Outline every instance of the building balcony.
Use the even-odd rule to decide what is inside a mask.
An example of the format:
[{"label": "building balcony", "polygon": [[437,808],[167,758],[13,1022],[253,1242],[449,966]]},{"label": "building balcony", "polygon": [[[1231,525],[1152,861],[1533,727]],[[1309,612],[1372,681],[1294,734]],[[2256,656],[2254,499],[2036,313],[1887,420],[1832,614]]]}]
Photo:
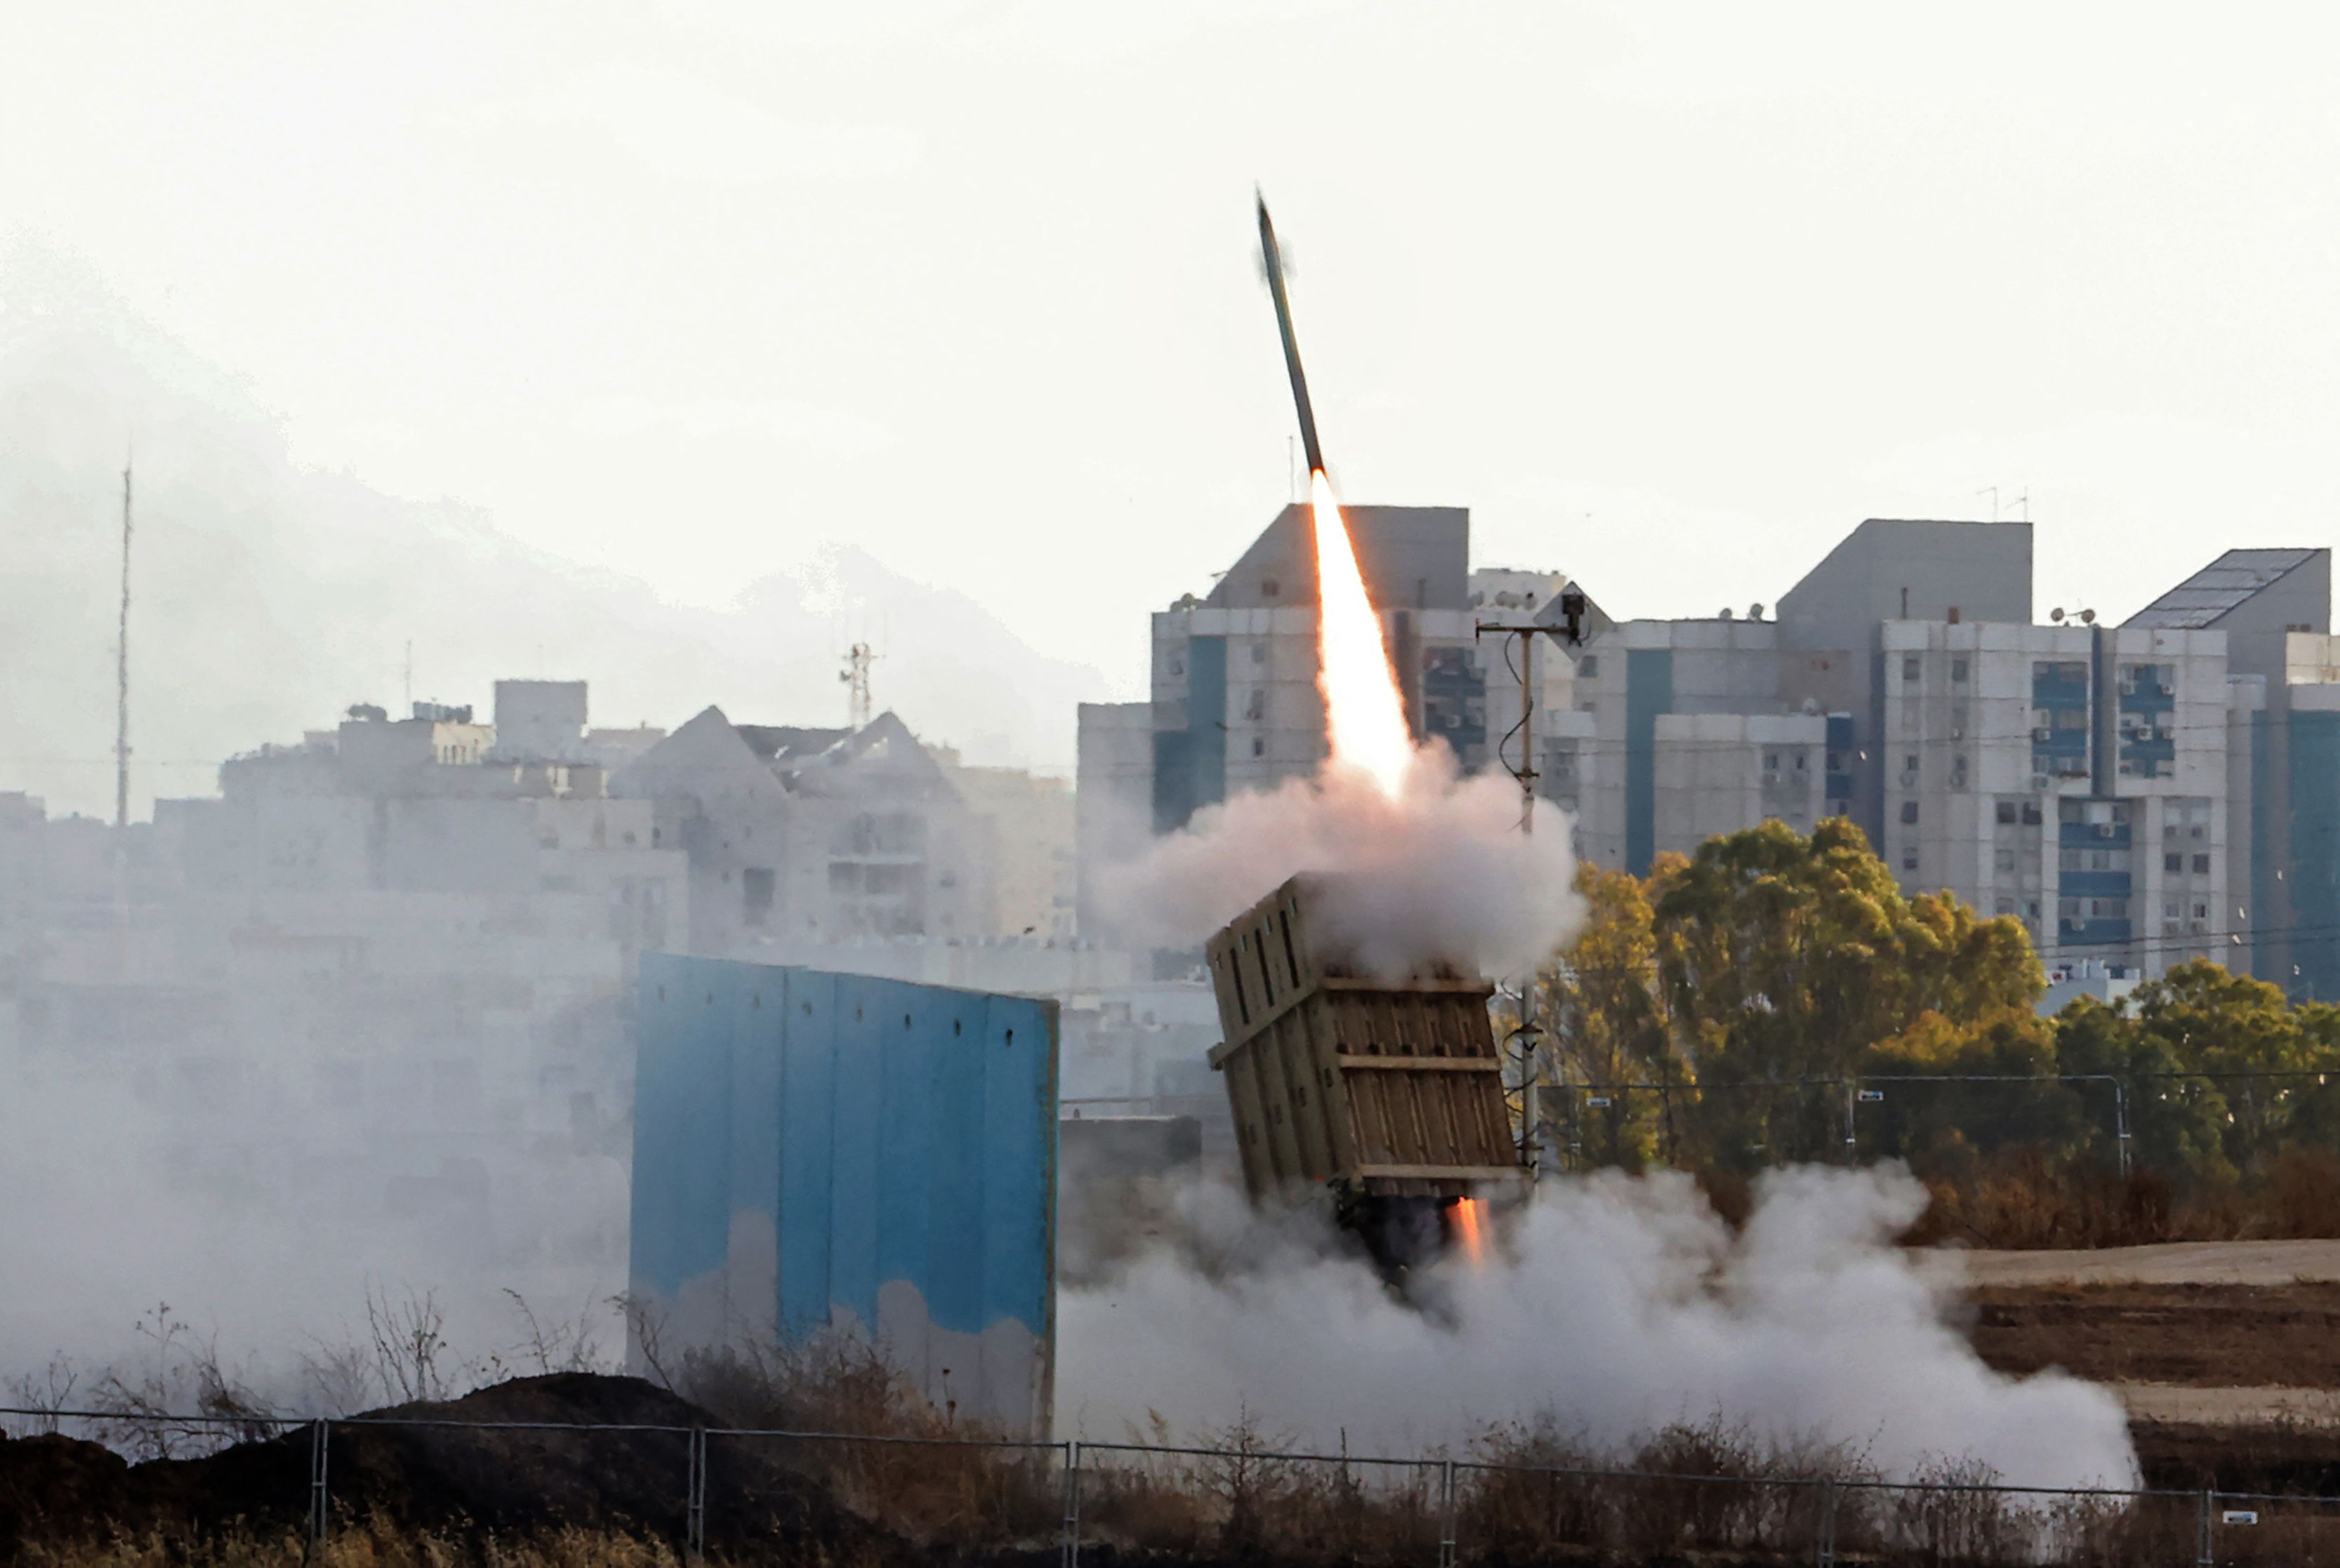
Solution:
[{"label": "building balcony", "polygon": [[2060,873],[2058,881],[2059,896],[2067,897],[2128,898],[2132,892],[2132,873],[2128,872],[2097,871],[2065,871]]}]

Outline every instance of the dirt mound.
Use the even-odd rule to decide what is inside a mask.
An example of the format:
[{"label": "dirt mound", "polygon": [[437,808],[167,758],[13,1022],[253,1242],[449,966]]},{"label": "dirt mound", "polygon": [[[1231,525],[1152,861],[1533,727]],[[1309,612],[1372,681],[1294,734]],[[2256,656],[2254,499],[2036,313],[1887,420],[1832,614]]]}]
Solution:
[{"label": "dirt mound", "polygon": [[[680,1541],[687,1530],[689,1428],[723,1426],[701,1408],[640,1379],[572,1374],[514,1380],[450,1402],[409,1404],[332,1424],[328,1447],[328,1491],[336,1520],[369,1518],[463,1537],[569,1525]],[[312,1435],[306,1427],[267,1441],[243,1443],[200,1458],[129,1464],[104,1445],[55,1435],[0,1442],[0,1560],[32,1542],[118,1534],[208,1535],[231,1528],[263,1533],[301,1529],[309,1511]],[[782,1548],[814,1545],[833,1553],[878,1548],[886,1539],[877,1526],[838,1505],[821,1485],[792,1467],[784,1445],[717,1439],[724,1461],[709,1465],[706,1502],[709,1541]],[[529,1423],[487,1428],[388,1423]],[[564,1430],[583,1425],[632,1430]]]}]

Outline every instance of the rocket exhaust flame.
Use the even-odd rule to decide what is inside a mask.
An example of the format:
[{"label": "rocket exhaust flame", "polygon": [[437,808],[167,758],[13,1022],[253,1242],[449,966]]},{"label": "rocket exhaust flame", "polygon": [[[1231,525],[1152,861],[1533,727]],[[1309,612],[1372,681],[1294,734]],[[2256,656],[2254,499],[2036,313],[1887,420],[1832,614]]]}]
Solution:
[{"label": "rocket exhaust flame", "polygon": [[1360,771],[1390,801],[1400,798],[1415,753],[1378,616],[1367,595],[1350,535],[1327,477],[1285,289],[1281,252],[1263,194],[1257,204],[1262,258],[1277,316],[1280,338],[1311,474],[1311,506],[1320,596],[1319,685],[1324,703],[1333,765]]},{"label": "rocket exhaust flame", "polygon": [[1334,764],[1361,771],[1390,800],[1400,796],[1413,759],[1414,748],[1379,618],[1368,597],[1348,529],[1326,475],[1320,470],[1312,475],[1312,508],[1320,601],[1319,686],[1325,704],[1330,747]]},{"label": "rocket exhaust flame", "polygon": [[1454,1228],[1463,1258],[1474,1271],[1483,1264],[1483,1218],[1477,1198],[1464,1198],[1457,1200],[1453,1211]]}]

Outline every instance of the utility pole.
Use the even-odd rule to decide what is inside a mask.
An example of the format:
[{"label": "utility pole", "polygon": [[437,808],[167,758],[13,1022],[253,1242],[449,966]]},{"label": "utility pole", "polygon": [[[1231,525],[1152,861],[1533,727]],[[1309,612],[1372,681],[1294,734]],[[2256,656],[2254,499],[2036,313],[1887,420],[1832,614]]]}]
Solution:
[{"label": "utility pole", "polygon": [[[1551,636],[1572,646],[1581,646],[1586,636],[1584,595],[1571,584],[1559,597],[1562,619],[1556,624],[1479,622],[1474,629],[1481,637],[1492,633],[1512,639],[1518,651],[1521,711],[1519,722],[1498,745],[1498,758],[1519,783],[1522,791],[1521,828],[1523,836],[1532,836],[1538,773],[1533,747],[1534,653],[1539,636]],[[1519,1026],[1514,1036],[1520,1040],[1521,1149],[1522,1161],[1532,1172],[1541,1149],[1541,1111],[1536,1079],[1542,1031],[1536,1018],[1539,968],[1532,967],[1521,985]],[[1520,738],[1519,762],[1510,763],[1506,746],[1513,735]]]},{"label": "utility pole", "polygon": [[130,604],[130,578],[133,528],[133,473],[127,459],[123,474],[121,579],[117,649],[117,735],[114,748],[116,764],[116,804],[115,824],[118,836],[127,828],[129,747],[128,735],[128,695],[127,632]]},{"label": "utility pole", "polygon": [[128,979],[130,911],[128,822],[129,773],[128,705],[129,685],[127,646],[133,519],[133,462],[127,454],[123,472],[121,582],[117,641],[117,725],[115,745],[115,815],[111,854],[115,910],[115,978],[119,983]]}]

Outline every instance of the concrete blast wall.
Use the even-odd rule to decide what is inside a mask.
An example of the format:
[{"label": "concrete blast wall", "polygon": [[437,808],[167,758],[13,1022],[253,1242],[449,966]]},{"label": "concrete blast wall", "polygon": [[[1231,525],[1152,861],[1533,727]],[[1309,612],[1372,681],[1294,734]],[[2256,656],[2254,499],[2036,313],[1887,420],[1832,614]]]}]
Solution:
[{"label": "concrete blast wall", "polygon": [[661,1357],[747,1343],[801,1343],[828,1328],[871,1337],[932,1400],[1018,1433],[1046,1434],[1052,1400],[1058,1033],[1055,1002],[736,962],[649,955],[640,967],[630,1287],[659,1327]]}]

